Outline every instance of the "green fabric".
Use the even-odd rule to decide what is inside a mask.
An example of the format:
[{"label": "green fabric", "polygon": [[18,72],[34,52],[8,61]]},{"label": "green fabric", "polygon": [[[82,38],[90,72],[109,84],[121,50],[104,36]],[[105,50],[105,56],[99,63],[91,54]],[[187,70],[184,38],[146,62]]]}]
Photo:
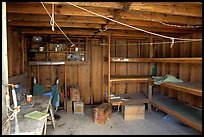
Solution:
[{"label": "green fabric", "polygon": [[56,108],[56,104],[59,100],[58,93],[59,95],[59,89],[58,84],[53,85],[51,87],[51,91],[53,95],[52,102],[52,107],[55,108]]},{"label": "green fabric", "polygon": [[167,74],[163,77],[164,76],[159,76],[153,77],[154,81],[154,84],[157,85],[161,84],[165,82],[169,82],[176,83],[183,82],[183,80],[179,79],[178,80],[175,76],[168,74]]},{"label": "green fabric", "polygon": [[40,84],[34,83],[33,88],[33,96],[42,96],[46,91],[46,86],[42,84]]}]

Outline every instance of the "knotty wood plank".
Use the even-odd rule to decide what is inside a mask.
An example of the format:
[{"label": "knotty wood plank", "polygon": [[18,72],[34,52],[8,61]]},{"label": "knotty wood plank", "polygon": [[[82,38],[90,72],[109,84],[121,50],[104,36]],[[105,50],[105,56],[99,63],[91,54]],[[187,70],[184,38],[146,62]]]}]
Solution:
[{"label": "knotty wood plank", "polygon": [[[90,65],[80,65],[78,66],[79,72],[78,71],[79,75],[78,73],[79,76],[78,83],[80,87],[80,92],[81,96],[84,100],[84,104],[90,104],[90,93],[91,95],[90,88],[91,90],[90,84],[91,80],[90,82]],[[99,87],[98,89],[100,89],[100,88],[99,84],[97,83],[96,83]],[[97,91],[99,92],[101,90]]]},{"label": "knotty wood plank", "polygon": [[[138,46],[130,45],[138,42],[135,40],[129,40],[128,43],[128,50],[127,48],[128,56],[126,57],[130,58],[128,57],[132,57],[136,58],[138,55],[137,56],[138,52],[137,47]],[[127,66],[127,75],[137,75],[137,63],[128,63]],[[137,90],[137,83],[127,83],[127,93],[135,93],[139,92]]]},{"label": "knotty wood plank", "polygon": [[91,88],[93,89],[91,89],[93,93],[93,103],[100,103],[101,101],[101,81],[102,77],[101,76],[102,68],[102,64],[101,59],[102,61],[101,54],[102,56],[101,52],[102,50],[100,46],[98,46],[100,41],[93,41],[92,45],[91,46],[92,53],[91,56]]},{"label": "knotty wood plank", "polygon": [[[116,38],[116,57],[127,57],[127,44],[125,40],[117,39]],[[126,63],[116,63],[116,75],[126,75],[126,68],[127,70],[126,66]],[[126,83],[119,83],[121,84],[116,84],[116,93],[125,93],[126,91]],[[118,44],[124,44],[124,46],[117,45]]]}]

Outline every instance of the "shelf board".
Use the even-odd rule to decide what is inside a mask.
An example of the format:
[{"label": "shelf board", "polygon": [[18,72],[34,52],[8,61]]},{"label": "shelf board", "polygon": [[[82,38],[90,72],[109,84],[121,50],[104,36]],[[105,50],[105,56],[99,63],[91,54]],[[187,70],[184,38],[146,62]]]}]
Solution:
[{"label": "shelf board", "polygon": [[198,83],[186,81],[178,83],[174,83],[166,82],[159,85],[160,86],[164,87],[169,88],[180,91],[191,94],[202,97],[202,83]]},{"label": "shelf board", "polygon": [[65,61],[60,62],[50,61],[30,61],[29,60],[28,65],[64,65],[65,63]]},{"label": "shelf board", "polygon": [[111,76],[110,78],[110,82],[149,82],[151,80],[151,76]]},{"label": "shelf board", "polygon": [[[125,105],[136,104],[134,105],[139,104],[141,104],[148,103],[148,99],[146,95],[142,93],[130,93],[128,94],[113,94],[116,96],[121,97],[121,99],[112,99],[110,100],[112,105],[112,106],[121,105]],[[124,100],[120,100],[122,99],[130,99],[126,101]]]},{"label": "shelf board", "polygon": [[75,64],[88,64],[88,62],[86,61],[30,61],[29,60],[28,65],[60,65]]},{"label": "shelf board", "polygon": [[111,57],[110,61],[111,59],[111,62],[151,62],[151,59],[149,58],[121,58],[115,57]]},{"label": "shelf board", "polygon": [[186,58],[127,58],[115,57],[111,57],[110,60],[112,62],[131,62],[129,63],[134,62],[132,63],[136,62],[134,63],[141,62],[154,62],[169,63],[200,63],[201,65],[202,61],[202,57],[194,57],[190,58],[192,57]]},{"label": "shelf board", "polygon": [[157,62],[170,63],[200,63],[201,65],[202,61],[202,57],[194,57],[196,58],[193,57],[191,58],[153,58],[153,62]]},{"label": "shelf board", "polygon": [[48,52],[46,51],[28,51],[29,53],[42,54],[46,54]]},{"label": "shelf board", "polygon": [[68,51],[46,51],[49,53],[66,53]]},{"label": "shelf board", "polygon": [[159,95],[161,94],[156,94],[158,95],[153,95],[152,100],[149,100],[149,103],[159,109],[173,116],[179,120],[198,130],[202,132],[202,110],[191,106],[180,102],[178,100],[170,98],[170,97]]}]

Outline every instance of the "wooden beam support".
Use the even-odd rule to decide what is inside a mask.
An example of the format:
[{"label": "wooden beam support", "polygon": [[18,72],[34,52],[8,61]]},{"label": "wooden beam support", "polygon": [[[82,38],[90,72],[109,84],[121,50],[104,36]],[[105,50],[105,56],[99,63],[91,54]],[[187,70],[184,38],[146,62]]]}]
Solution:
[{"label": "wooden beam support", "polygon": [[[190,30],[174,28],[156,28],[152,26],[148,26],[142,27],[144,26],[139,26],[140,29],[142,29],[153,32],[158,32],[175,33],[187,34],[194,33],[200,31],[200,32],[202,31],[201,29],[197,30]],[[79,28],[96,29],[100,29],[101,27],[101,25],[100,24],[86,23],[72,23],[66,22],[68,23],[62,22],[64,23],[58,22],[60,23],[56,23],[61,27],[72,28]],[[34,26],[43,27],[50,27],[51,29],[51,24],[50,26],[49,22],[26,22],[17,21],[13,22],[9,22],[9,25],[16,26],[29,26],[36,27]],[[137,32],[139,32],[138,31],[128,27],[120,25],[121,24],[114,24],[112,25],[107,25],[107,29],[110,30],[133,30]]]},{"label": "wooden beam support", "polygon": [[[122,19],[131,19],[146,20],[148,19],[155,20],[168,23],[176,23],[180,24],[197,25],[201,25],[202,23],[202,17],[197,18],[193,17],[168,15],[159,13],[154,13],[146,12],[147,11],[143,12],[139,15],[133,12],[127,12],[123,15]],[[35,14],[45,14],[47,15],[46,11],[40,3],[33,3],[35,4],[29,3],[20,3],[22,4],[16,3],[8,3],[7,13],[16,13]],[[55,9],[55,15],[67,15],[80,16],[95,17],[97,16],[92,14],[72,6],[66,5],[57,5]],[[104,16],[111,18],[113,18],[113,9],[102,8],[90,7],[86,7],[86,9]],[[47,5],[46,3],[47,10],[51,13],[51,5]],[[140,17],[143,16],[144,18]]]},{"label": "wooden beam support", "polygon": [[193,3],[174,2],[155,2],[133,2],[131,6],[130,5],[130,10],[137,11],[144,11],[161,13],[165,14],[180,15],[185,16],[202,17],[202,4],[197,4],[195,1],[195,4]]},{"label": "wooden beam support", "polygon": [[[179,15],[187,16],[202,17],[202,3],[198,2],[189,2],[191,3],[185,2],[144,2],[70,2],[73,4],[84,7],[106,8],[115,9],[123,9],[126,7],[131,10],[134,11],[145,11],[162,13],[166,14]],[[56,5],[68,5],[68,3],[64,2],[55,2]],[[52,4],[52,2],[44,2],[47,4]]]},{"label": "wooden beam support", "polygon": [[[49,23],[50,19],[48,15],[30,14],[25,14],[19,13],[21,14],[13,13],[8,13],[8,15],[7,20],[9,24],[17,26],[22,26],[25,24],[29,24],[32,26],[36,25],[36,23],[43,24],[41,25],[46,24],[46,27]],[[116,25],[116,23],[109,21],[111,22],[107,23],[107,20],[99,17],[93,17],[75,16],[74,16],[59,15],[55,16],[55,21],[58,23],[63,23],[61,24],[69,23],[67,24],[76,23],[87,23],[102,24]],[[154,28],[171,29],[192,30],[188,28],[187,28],[169,27],[171,26],[162,25],[161,23],[149,21],[147,20],[143,20],[125,19],[119,19],[120,22],[130,25],[140,27],[147,27],[154,26]]]}]

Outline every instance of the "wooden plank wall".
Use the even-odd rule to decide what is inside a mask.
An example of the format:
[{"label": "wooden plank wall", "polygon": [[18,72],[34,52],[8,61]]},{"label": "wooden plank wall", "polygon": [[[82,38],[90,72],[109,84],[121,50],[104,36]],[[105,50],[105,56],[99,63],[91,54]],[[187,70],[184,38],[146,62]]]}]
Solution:
[{"label": "wooden plank wall", "polygon": [[22,53],[23,48],[22,45],[22,40],[21,33],[17,32],[18,31],[13,31],[11,27],[9,25],[8,28],[8,76],[9,78],[26,72],[24,71],[23,66],[23,59],[22,57],[24,53]]},{"label": "wooden plank wall", "polygon": [[[100,41],[95,39],[89,39],[88,44],[90,47],[90,60],[89,64],[79,65],[67,65],[66,70],[66,83],[67,87],[66,90],[69,91],[70,86],[73,85],[78,84],[81,90],[81,94],[84,99],[85,104],[94,104],[101,103],[103,95],[102,94],[102,59],[103,61],[102,52],[102,48],[100,45],[99,47]],[[29,70],[27,64],[23,69],[23,62],[27,63],[27,60],[22,58],[27,54],[21,51],[25,51],[26,47],[22,46],[26,39],[22,40],[22,36],[19,32],[13,31],[9,25],[8,30],[8,44],[9,78],[26,72],[29,74],[30,82],[30,90],[32,87],[32,82],[34,77],[39,79],[39,83],[48,84],[54,84],[56,79],[59,78],[60,80],[60,92],[61,104],[64,99],[65,90],[64,88],[65,82],[64,76],[65,72],[64,66],[29,66]],[[195,82],[202,82],[202,64],[190,64],[168,63],[157,63],[157,76],[164,75],[168,73],[173,75],[184,80]],[[141,43],[145,43],[150,40],[116,39],[111,39],[111,56],[128,57],[149,57],[149,45],[138,45]],[[155,57],[202,57],[202,42],[193,42],[189,43],[175,43],[171,49],[169,45],[154,45],[154,49]],[[149,63],[111,63],[111,75],[149,75]],[[113,84],[111,87],[111,93],[129,93],[146,92],[148,87],[145,84],[133,83],[122,83],[118,84]],[[179,92],[163,88],[162,93],[190,104],[195,106],[202,107],[202,98]],[[154,42],[159,42],[166,41],[166,39],[157,39],[153,36]],[[193,35],[186,38],[201,38],[203,35]],[[105,75],[107,75],[107,63],[105,60],[104,65]],[[137,46],[133,46],[130,44],[135,44],[136,42]],[[107,58],[107,53],[105,52],[104,56]],[[119,44],[123,44],[123,46],[116,46]],[[107,46],[105,46],[105,51],[107,50]],[[108,89],[104,88],[105,92]]]},{"label": "wooden plank wall", "polygon": [[[159,76],[169,74],[176,76],[176,77],[185,81],[188,81],[201,83],[202,81],[202,64],[193,64],[173,63],[157,63],[157,75]],[[172,48],[170,48],[170,44],[161,45],[156,45],[155,48],[161,50],[162,52],[159,51],[157,55],[159,57],[170,57],[174,58],[181,57],[202,57],[202,42],[188,42],[184,43],[175,43]],[[198,97],[194,95],[189,94],[174,90],[162,87],[161,90],[161,94],[169,96],[173,98],[175,98],[181,101],[194,106],[202,108],[202,97]],[[183,37],[184,38],[202,38],[202,35],[198,34],[194,34],[194,35]],[[165,41],[167,40],[154,40],[158,42]],[[161,48],[162,49],[157,48],[160,46]]]},{"label": "wooden plank wall", "polygon": [[[141,45],[141,43],[145,43],[149,41],[145,40],[129,39],[122,39],[112,38],[111,41],[111,57],[122,57],[127,58],[127,57],[131,58],[140,57],[146,58],[144,57],[149,57],[149,46],[147,45]],[[130,75],[134,76],[141,75],[147,75],[149,74],[148,67],[148,63],[127,63],[121,62],[119,63],[111,62],[111,75]],[[112,83],[111,88],[111,93],[113,94],[117,94],[134,93],[147,92],[147,84],[145,83],[137,83],[131,82],[133,83]],[[107,66],[107,62],[103,63],[106,64],[103,66]],[[105,75],[107,75],[107,71],[105,71]],[[107,58],[107,53],[105,57]]]}]

